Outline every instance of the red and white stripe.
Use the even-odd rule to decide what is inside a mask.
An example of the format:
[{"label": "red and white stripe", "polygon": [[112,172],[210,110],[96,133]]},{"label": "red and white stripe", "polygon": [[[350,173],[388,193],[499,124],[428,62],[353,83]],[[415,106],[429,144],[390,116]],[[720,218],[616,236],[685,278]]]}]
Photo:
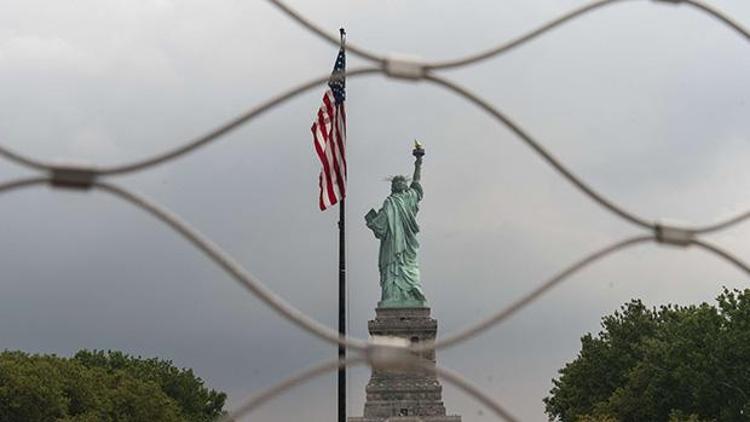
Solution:
[{"label": "red and white stripe", "polygon": [[346,119],[344,103],[335,105],[334,96],[330,88],[324,94],[322,104],[318,111],[317,116],[311,128],[315,150],[322,165],[322,169],[319,178],[319,208],[324,210],[345,197],[346,175],[345,143],[346,137]]}]

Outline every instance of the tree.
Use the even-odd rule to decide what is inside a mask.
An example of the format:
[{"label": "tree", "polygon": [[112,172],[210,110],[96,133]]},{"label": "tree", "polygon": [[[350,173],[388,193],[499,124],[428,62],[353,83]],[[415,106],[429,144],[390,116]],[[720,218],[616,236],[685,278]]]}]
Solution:
[{"label": "tree", "polygon": [[70,359],[53,355],[32,355],[17,351],[0,353],[0,420],[11,422],[45,422],[49,421],[68,422],[124,422],[128,421],[189,422],[212,421],[222,414],[226,394],[205,388],[202,380],[194,375],[191,369],[177,369],[171,361],[137,358],[118,352],[89,351],[83,350]]},{"label": "tree", "polygon": [[546,411],[551,420],[574,421],[614,420],[619,421],[746,421],[750,412],[750,297],[750,290],[723,290],[716,300],[718,305],[665,306],[649,309],[636,299],[622,306],[620,310],[602,319],[602,331],[596,336],[587,333],[581,340],[582,347],[576,359],[559,370],[559,378],[553,380],[553,388],[544,400]]}]

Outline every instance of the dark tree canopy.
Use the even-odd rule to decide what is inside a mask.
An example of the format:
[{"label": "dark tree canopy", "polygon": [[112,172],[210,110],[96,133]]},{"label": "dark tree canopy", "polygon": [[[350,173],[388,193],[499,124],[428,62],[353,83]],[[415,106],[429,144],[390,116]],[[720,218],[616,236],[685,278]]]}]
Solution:
[{"label": "dark tree canopy", "polygon": [[602,318],[602,330],[597,336],[587,335],[581,338],[582,347],[576,359],[560,370],[549,397],[545,398],[546,411],[551,420],[572,421],[746,421],[750,419],[750,290],[724,290],[716,299],[717,305],[665,306],[648,310],[639,300],[633,300],[612,315]]},{"label": "dark tree canopy", "polygon": [[72,359],[53,355],[33,355],[16,351],[7,351],[0,353],[0,421],[17,422],[123,422],[127,421],[204,422],[215,420],[221,414],[226,396],[222,393],[207,389],[200,378],[196,377],[190,369],[177,369],[171,362],[155,358],[145,359],[116,352],[91,351],[81,350]]}]

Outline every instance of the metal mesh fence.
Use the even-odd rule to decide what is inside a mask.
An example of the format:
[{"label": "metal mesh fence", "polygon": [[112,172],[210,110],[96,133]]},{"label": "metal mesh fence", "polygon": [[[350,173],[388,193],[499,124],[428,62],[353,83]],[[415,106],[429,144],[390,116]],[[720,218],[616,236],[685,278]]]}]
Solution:
[{"label": "metal mesh fence", "polygon": [[[278,296],[219,247],[174,213],[146,198],[109,182],[110,177],[144,170],[151,167],[164,164],[185,154],[192,153],[289,100],[328,81],[328,74],[301,84],[275,96],[203,135],[177,148],[139,161],[106,167],[88,166],[61,166],[27,157],[0,146],[0,155],[9,160],[39,172],[39,176],[8,181],[0,184],[0,193],[47,184],[59,189],[98,190],[113,195],[150,214],[172,229],[198,249],[250,293],[261,300],[283,317],[326,342],[347,347],[355,356],[344,360],[331,360],[283,381],[241,402],[224,420],[230,420],[248,415],[261,404],[300,383],[343,366],[365,365],[381,368],[404,367],[433,371],[439,377],[470,395],[493,411],[499,418],[509,421],[517,420],[501,403],[486,394],[460,375],[439,366],[434,367],[416,357],[416,353],[454,346],[504,321],[580,270],[614,253],[649,242],[673,245],[681,248],[696,247],[711,253],[750,274],[750,265],[729,251],[701,239],[703,235],[728,229],[750,218],[750,210],[720,221],[694,226],[673,226],[654,221],[627,210],[595,190],[571,171],[518,123],[475,93],[439,74],[441,70],[474,65],[517,48],[557,27],[596,10],[629,0],[599,0],[560,16],[534,30],[490,49],[452,60],[437,62],[412,60],[393,55],[380,55],[348,42],[346,50],[368,61],[370,65],[347,71],[345,77],[350,79],[369,74],[382,74],[392,79],[429,83],[459,96],[494,118],[513,133],[569,182],[601,207],[643,231],[642,235],[623,239],[582,258],[541,283],[536,288],[487,318],[433,343],[402,346],[340,336],[337,331],[312,319]],[[715,18],[717,22],[730,28],[749,42],[750,32],[721,11],[696,0],[651,0],[691,8]],[[338,37],[328,33],[279,0],[267,0],[282,12],[314,34],[335,45],[339,43]]]}]

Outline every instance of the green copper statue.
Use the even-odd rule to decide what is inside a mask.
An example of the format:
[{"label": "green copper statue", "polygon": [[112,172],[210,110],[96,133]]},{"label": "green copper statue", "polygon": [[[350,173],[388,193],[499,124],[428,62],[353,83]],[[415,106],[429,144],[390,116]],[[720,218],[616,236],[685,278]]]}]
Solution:
[{"label": "green copper statue", "polygon": [[420,180],[421,161],[425,153],[422,145],[415,141],[413,154],[416,158],[412,182],[408,185],[406,176],[394,176],[391,181],[391,192],[378,212],[371,208],[365,217],[367,226],[373,231],[376,238],[380,240],[379,260],[380,282],[382,294],[378,307],[424,307],[427,303],[420,282],[420,274],[417,258],[419,243],[416,236],[419,231],[419,227],[416,221],[416,215],[419,209],[418,205],[424,195]]}]

